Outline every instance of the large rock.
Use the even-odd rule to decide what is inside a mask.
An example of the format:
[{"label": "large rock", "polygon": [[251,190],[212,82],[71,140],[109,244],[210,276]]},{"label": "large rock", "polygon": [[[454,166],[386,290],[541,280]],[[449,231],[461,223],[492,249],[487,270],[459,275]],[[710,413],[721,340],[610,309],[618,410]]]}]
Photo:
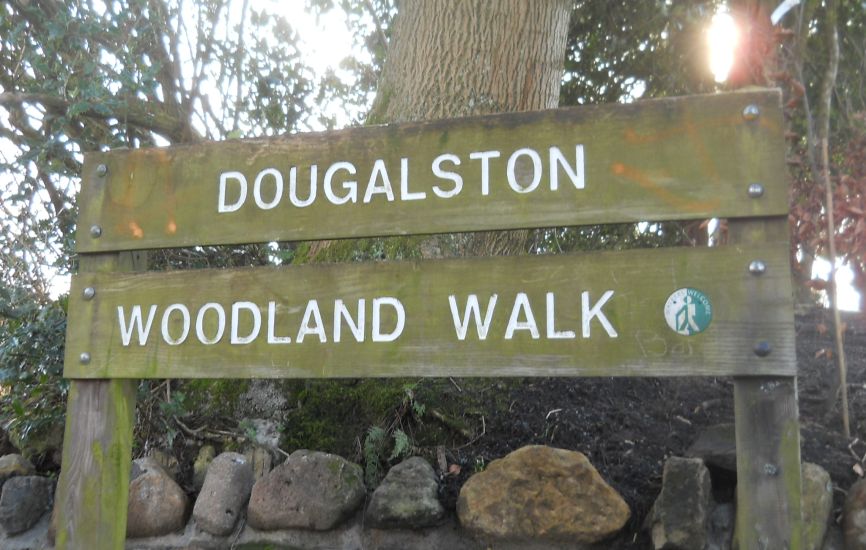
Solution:
[{"label": "large rock", "polygon": [[59,466],[61,462],[64,431],[65,426],[63,422],[55,422],[41,429],[37,432],[12,430],[9,434],[11,444],[21,450],[21,454],[29,458],[36,457],[44,457],[54,465]]},{"label": "large rock", "polygon": [[168,452],[160,449],[152,449],[147,457],[157,464],[176,481],[179,479],[180,467],[178,459]]},{"label": "large rock", "polygon": [[237,453],[222,453],[213,460],[208,468],[204,483],[193,510],[193,516],[198,526],[205,531],[218,536],[225,536],[232,532],[242,511],[248,500],[254,481],[253,467],[245,456]]},{"label": "large rock", "polygon": [[31,462],[20,454],[10,454],[0,457],[0,487],[2,487],[5,481],[13,477],[22,476],[29,476],[35,474],[35,469]]},{"label": "large rock", "polygon": [[161,536],[183,528],[186,522],[186,513],[189,502],[188,497],[168,473],[158,466],[154,466],[155,462],[146,460],[138,462],[138,471],[134,466],[134,478],[130,484],[127,515],[127,537],[131,538]]},{"label": "large rock", "polygon": [[866,549],[866,479],[860,479],[851,486],[847,494],[844,506],[844,515],[843,528],[844,532],[845,548],[849,550],[861,550]]},{"label": "large rock", "polygon": [[360,506],[365,494],[362,468],[336,455],[312,451],[300,450],[291,454],[286,461],[254,484],[248,508],[248,522],[253,528],[267,530],[294,528],[321,530],[330,529],[347,518]]},{"label": "large rock", "polygon": [[147,456],[132,461],[130,473],[130,483],[142,475],[149,472],[160,472],[167,473],[157,460],[151,456]]},{"label": "large rock", "polygon": [[730,423],[711,426],[702,431],[685,453],[686,457],[702,459],[706,465],[712,466],[735,473],[736,469],[736,452],[735,425]]},{"label": "large rock", "polygon": [[374,492],[367,510],[367,519],[373,527],[392,528],[406,527],[415,529],[435,525],[441,521],[445,512],[437,497],[438,485],[435,473],[431,465],[421,457],[412,457],[391,468],[383,481]]},{"label": "large rock", "polygon": [[461,523],[476,536],[483,539],[537,540],[543,542],[593,543],[604,539],[619,531],[630,517],[629,507],[618,493],[607,484],[582,453],[542,446],[527,446],[490,463],[486,470],[471,477],[462,488],[457,503],[457,511]]},{"label": "large rock", "polygon": [[829,473],[820,466],[810,463],[802,463],[802,481],[801,512],[803,520],[803,527],[804,549],[809,550],[817,550],[821,548],[827,529],[832,509],[833,499],[833,486]]},{"label": "large rock", "polygon": [[664,465],[661,492],[652,509],[650,523],[650,531],[653,547],[658,550],[689,550],[702,549],[707,547],[708,521],[712,512],[712,489],[709,471],[700,458],[690,458],[670,457]]},{"label": "large rock", "polygon": [[733,535],[735,528],[735,509],[733,501],[724,503],[718,503],[714,506],[710,516],[706,550],[732,550]]},{"label": "large rock", "polygon": [[0,496],[0,526],[6,533],[11,535],[23,532],[31,528],[51,507],[54,482],[48,478],[37,476],[20,476],[9,479],[3,486]]}]

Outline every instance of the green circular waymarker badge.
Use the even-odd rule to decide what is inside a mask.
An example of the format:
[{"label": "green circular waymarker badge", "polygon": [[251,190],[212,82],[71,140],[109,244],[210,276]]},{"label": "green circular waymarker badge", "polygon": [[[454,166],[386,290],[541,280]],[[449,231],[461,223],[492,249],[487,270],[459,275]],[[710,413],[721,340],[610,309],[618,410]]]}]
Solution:
[{"label": "green circular waymarker badge", "polygon": [[678,334],[689,336],[700,333],[708,328],[712,320],[712,305],[707,295],[699,290],[691,288],[682,288],[675,291],[668,297],[664,309],[664,314],[668,326]]}]

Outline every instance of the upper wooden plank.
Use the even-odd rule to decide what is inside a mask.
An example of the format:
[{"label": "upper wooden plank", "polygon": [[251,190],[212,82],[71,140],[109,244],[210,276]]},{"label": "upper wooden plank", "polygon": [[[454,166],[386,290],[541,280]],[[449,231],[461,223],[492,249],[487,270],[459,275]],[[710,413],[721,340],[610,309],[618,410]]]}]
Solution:
[{"label": "upper wooden plank", "polygon": [[[87,252],[287,240],[302,240],[643,221],[779,215],[787,213],[780,93],[773,91],[753,91],[645,101],[624,105],[585,107],[439,121],[430,123],[377,126],[264,140],[239,140],[177,147],[86,154],[80,205],[78,251]],[[749,183],[761,183],[766,191],[759,199],[747,196]],[[742,113],[751,104],[760,112],[752,121]],[[246,179],[246,198],[241,202],[241,179]],[[282,192],[277,195],[278,179],[282,179]]]},{"label": "upper wooden plank", "polygon": [[[82,273],[73,279],[66,347],[65,376],[73,378],[294,377],[479,376],[622,376],[796,374],[788,248],[776,241],[765,245],[637,250],[571,255],[312,265],[268,268],[155,272],[139,275]],[[705,331],[685,336],[669,328],[668,317],[685,327],[689,322]],[[767,272],[758,276],[748,273],[750,261],[764,260]],[[763,340],[773,347],[768,357],[756,357],[752,349]],[[676,300],[683,287],[701,291]],[[93,298],[85,299],[84,288],[93,288]]]}]

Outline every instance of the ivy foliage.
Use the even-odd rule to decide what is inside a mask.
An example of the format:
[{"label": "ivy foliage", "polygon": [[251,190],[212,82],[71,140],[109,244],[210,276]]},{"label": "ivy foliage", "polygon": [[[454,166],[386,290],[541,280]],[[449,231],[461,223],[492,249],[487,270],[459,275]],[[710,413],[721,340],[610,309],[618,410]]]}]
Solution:
[{"label": "ivy foliage", "polygon": [[65,400],[68,384],[62,377],[63,359],[63,346],[57,344],[63,342],[66,326],[66,302],[62,300],[41,306],[20,291],[0,287],[0,310],[4,314],[0,319],[0,419],[4,420],[3,427],[17,446],[30,456],[42,450],[38,443],[63,421]]}]

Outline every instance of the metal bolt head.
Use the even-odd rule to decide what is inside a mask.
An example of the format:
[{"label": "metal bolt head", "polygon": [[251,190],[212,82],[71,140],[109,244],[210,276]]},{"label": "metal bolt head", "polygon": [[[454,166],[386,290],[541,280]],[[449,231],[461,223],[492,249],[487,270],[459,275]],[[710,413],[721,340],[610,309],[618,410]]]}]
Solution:
[{"label": "metal bolt head", "polygon": [[753,349],[754,353],[759,357],[767,357],[772,352],[772,347],[770,343],[766,341],[761,341],[756,343]]},{"label": "metal bolt head", "polygon": [[85,352],[84,352],[82,353],[81,353],[79,358],[81,364],[89,364],[91,360],[91,357],[89,353]]},{"label": "metal bolt head", "polygon": [[107,173],[108,169],[106,164],[99,164],[96,169],[96,175],[100,177],[104,177]]},{"label": "metal bolt head", "polygon": [[90,234],[92,238],[98,238],[101,236],[102,232],[102,228],[98,225],[92,225],[90,229]]},{"label": "metal bolt head", "polygon": [[752,274],[757,276],[765,274],[767,268],[765,263],[761,260],[753,260],[749,265],[749,272]]},{"label": "metal bolt head", "polygon": [[87,300],[91,300],[95,295],[95,288],[93,287],[87,287],[83,290],[82,294],[84,299]]},{"label": "metal bolt head", "polygon": [[763,469],[765,474],[769,476],[776,476],[778,473],[778,467],[775,465],[771,463],[765,463]]},{"label": "metal bolt head", "polygon": [[757,119],[760,114],[760,110],[758,106],[753,104],[750,104],[745,107],[742,114],[744,119],[747,121],[752,121]]},{"label": "metal bolt head", "polygon": [[762,184],[758,183],[751,183],[748,188],[748,196],[751,198],[757,198],[761,197],[764,193],[764,188]]}]

